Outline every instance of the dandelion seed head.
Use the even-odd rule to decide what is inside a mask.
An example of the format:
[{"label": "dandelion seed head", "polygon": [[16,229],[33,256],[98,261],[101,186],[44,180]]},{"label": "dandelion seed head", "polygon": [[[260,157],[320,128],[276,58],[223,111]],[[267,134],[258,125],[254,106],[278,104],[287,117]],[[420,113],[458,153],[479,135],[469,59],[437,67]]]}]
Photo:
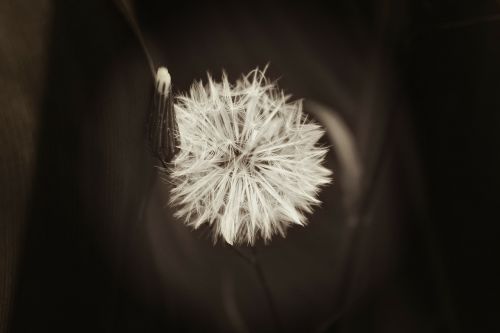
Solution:
[{"label": "dandelion seed head", "polygon": [[204,224],[210,225],[216,239],[221,237],[229,244],[254,243],[259,237],[267,241],[277,234],[285,235],[286,228],[293,224],[306,225],[305,213],[310,213],[314,205],[320,204],[317,195],[321,186],[330,182],[331,171],[322,165],[327,149],[318,145],[318,141],[324,133],[320,126],[306,117],[302,110],[302,100],[293,101],[265,77],[265,72],[255,69],[231,85],[224,73],[221,82],[216,82],[209,76],[206,84],[195,82],[188,93],[176,97],[174,106],[178,123],[179,151],[172,163],[170,178],[173,185],[171,192],[171,203],[178,207],[176,216],[183,219],[187,225],[197,228]]}]

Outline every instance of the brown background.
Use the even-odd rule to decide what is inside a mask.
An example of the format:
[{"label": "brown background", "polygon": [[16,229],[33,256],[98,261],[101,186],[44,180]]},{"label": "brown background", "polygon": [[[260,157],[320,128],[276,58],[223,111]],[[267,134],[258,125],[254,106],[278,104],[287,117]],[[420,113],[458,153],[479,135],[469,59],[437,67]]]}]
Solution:
[{"label": "brown background", "polygon": [[[319,194],[324,203],[310,218],[310,226],[290,229],[287,238],[257,245],[257,252],[271,288],[285,332],[461,332],[498,330],[498,247],[497,204],[499,149],[500,7],[496,1],[335,1],[329,4],[310,2],[299,5],[269,2],[176,4],[150,0],[137,2],[133,8],[156,62],[169,66],[175,90],[185,91],[193,80],[226,70],[231,78],[270,62],[269,74],[288,92],[327,107],[342,117],[352,132],[360,154],[363,176],[356,206],[346,205],[348,169],[343,171],[334,142],[326,163],[335,171],[335,183]],[[172,218],[172,209],[167,207],[168,188],[159,182],[144,138],[145,120],[152,90],[150,73],[139,43],[112,1],[2,1],[0,11],[0,332],[213,332],[264,332],[273,330],[269,309],[254,271],[223,244],[212,245],[208,230],[193,232]]]}]

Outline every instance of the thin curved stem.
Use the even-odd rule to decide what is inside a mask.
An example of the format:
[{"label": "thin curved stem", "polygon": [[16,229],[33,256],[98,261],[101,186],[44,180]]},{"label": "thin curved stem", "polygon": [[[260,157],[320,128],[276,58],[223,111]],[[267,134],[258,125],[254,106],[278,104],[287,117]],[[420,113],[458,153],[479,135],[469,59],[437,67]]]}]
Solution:
[{"label": "thin curved stem", "polygon": [[275,302],[274,301],[270,286],[264,273],[264,271],[258,259],[257,252],[255,247],[251,247],[251,255],[248,255],[234,246],[229,247],[241,258],[250,265],[252,266],[255,271],[265,295],[266,301],[271,312],[271,315],[275,329],[275,332],[282,332],[282,326]]},{"label": "thin curved stem", "polygon": [[137,38],[142,48],[151,71],[154,81],[156,78],[156,68],[155,64],[146,44],[144,37],[140,29],[135,16],[131,9],[129,7],[126,0],[113,0],[115,4],[122,14]]},{"label": "thin curved stem", "polygon": [[247,255],[243,252],[237,248],[233,246],[230,246],[231,249],[240,257],[249,264],[252,265],[254,265],[254,258]]},{"label": "thin curved stem", "polygon": [[263,289],[265,293],[267,302],[268,302],[271,313],[275,327],[275,332],[282,332],[282,327],[280,319],[275,302],[274,301],[269,284],[264,273],[264,271],[258,259],[257,254],[256,248],[252,247],[253,262],[253,266],[261,283]]}]

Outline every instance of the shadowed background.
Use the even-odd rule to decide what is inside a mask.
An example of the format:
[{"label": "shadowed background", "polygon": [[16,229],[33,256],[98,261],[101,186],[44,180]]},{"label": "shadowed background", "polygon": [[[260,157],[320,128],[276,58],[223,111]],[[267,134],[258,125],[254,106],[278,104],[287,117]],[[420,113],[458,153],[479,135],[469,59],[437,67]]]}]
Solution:
[{"label": "shadowed background", "polygon": [[[194,79],[205,79],[207,70],[217,78],[224,68],[232,80],[252,69],[270,63],[268,74],[296,98],[306,98],[306,110],[334,134],[345,128],[347,136],[326,135],[322,143],[333,145],[325,164],[334,171],[335,183],[319,193],[323,204],[310,217],[308,227],[290,229],[286,238],[257,245],[257,253],[275,301],[284,332],[441,332],[496,331],[498,325],[498,257],[496,213],[499,161],[499,71],[500,5],[494,1],[339,1],[296,5],[264,2],[195,4],[148,1],[129,2],[156,63],[169,67],[175,91],[186,91]],[[168,186],[158,181],[145,138],[145,123],[152,92],[152,77],[137,39],[113,1],[47,1],[4,1],[0,6],[0,332],[28,332],[268,332],[274,328],[263,290],[252,268],[222,243],[212,244],[209,229],[193,232],[172,217],[173,209],[167,206]]]}]

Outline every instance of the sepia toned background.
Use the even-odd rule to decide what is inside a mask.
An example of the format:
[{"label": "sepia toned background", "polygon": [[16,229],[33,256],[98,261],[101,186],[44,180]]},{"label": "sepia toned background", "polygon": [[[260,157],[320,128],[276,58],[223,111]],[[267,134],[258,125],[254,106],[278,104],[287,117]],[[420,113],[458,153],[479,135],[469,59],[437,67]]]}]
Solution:
[{"label": "sepia toned background", "polygon": [[209,229],[192,231],[173,217],[174,208],[168,207],[168,186],[160,181],[144,135],[153,88],[151,74],[141,46],[115,1],[1,1],[0,5],[0,332],[275,332],[447,332],[493,332],[499,330],[498,220],[500,93],[500,3],[496,1],[395,1],[385,0],[288,3],[284,2],[174,3],[163,1],[126,1],[142,32],[156,65],[166,65],[172,76],[174,93],[186,91],[194,80],[205,79],[207,71],[217,78],[224,69],[232,80],[258,66],[269,64],[268,74],[288,93],[305,100],[306,111],[327,129],[321,143],[332,146],[325,164],[334,171],[334,183],[320,192],[322,203],[309,218],[309,226],[290,228],[287,237],[256,245],[256,252],[274,300],[279,320],[277,329],[256,272],[224,243],[213,244]]}]

